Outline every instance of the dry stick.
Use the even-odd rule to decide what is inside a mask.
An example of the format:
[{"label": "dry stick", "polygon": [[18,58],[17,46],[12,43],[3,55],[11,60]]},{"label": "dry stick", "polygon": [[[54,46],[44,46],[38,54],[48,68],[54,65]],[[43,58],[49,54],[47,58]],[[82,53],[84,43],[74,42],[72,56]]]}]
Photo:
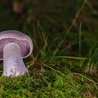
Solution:
[{"label": "dry stick", "polygon": [[49,66],[44,63],[42,63],[42,65],[58,73],[65,77],[71,85],[76,87],[76,85],[71,82],[66,76],[65,74]]}]

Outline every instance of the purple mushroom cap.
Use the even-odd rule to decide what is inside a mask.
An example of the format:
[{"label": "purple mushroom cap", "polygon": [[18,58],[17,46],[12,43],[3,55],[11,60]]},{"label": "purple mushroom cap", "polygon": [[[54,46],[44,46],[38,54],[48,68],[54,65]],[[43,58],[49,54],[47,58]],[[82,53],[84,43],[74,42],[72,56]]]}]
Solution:
[{"label": "purple mushroom cap", "polygon": [[31,54],[33,49],[33,45],[32,41],[29,36],[26,35],[19,31],[13,30],[8,30],[0,32],[0,60],[3,60],[3,49],[6,44],[11,43],[13,42],[18,44],[20,47],[21,54],[22,58],[26,58],[27,57]]}]

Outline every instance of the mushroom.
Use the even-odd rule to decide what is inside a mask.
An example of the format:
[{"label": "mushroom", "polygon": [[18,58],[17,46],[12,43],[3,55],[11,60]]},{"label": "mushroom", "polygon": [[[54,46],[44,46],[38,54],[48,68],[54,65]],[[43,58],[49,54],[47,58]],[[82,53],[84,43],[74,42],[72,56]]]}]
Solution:
[{"label": "mushroom", "polygon": [[26,35],[19,31],[13,30],[8,30],[0,32],[0,60],[3,60],[3,76],[9,76],[13,77],[23,75],[26,73],[29,74],[28,69],[26,68],[22,58],[26,58],[27,57],[31,54],[33,49],[33,45],[32,41],[29,36]]}]

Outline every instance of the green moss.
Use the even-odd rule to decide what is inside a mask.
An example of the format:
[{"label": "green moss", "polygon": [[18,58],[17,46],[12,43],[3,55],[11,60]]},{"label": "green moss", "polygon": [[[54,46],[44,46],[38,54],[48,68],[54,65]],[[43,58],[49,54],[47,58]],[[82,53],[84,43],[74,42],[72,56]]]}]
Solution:
[{"label": "green moss", "polygon": [[[22,76],[14,78],[12,78],[1,76],[0,79],[0,98],[83,98],[82,93],[85,93],[88,88],[77,81],[76,80],[73,76],[69,75],[66,75],[66,78],[65,78],[62,76],[56,73],[55,74],[55,75],[52,79],[51,77],[51,81],[49,81],[51,76],[49,75],[50,76],[43,75],[43,76],[39,78],[35,78],[32,76],[33,77]],[[53,74],[53,71],[49,71],[48,75],[49,74]],[[87,84],[85,81],[84,84]],[[85,92],[83,91],[85,88]]]}]

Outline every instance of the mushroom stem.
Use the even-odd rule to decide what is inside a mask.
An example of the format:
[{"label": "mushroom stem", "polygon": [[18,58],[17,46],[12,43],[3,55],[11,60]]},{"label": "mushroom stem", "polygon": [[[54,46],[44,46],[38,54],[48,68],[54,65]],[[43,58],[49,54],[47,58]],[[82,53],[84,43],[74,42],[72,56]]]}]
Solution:
[{"label": "mushroom stem", "polygon": [[5,46],[3,50],[3,59],[4,57],[3,64],[4,64],[3,73],[4,76],[9,76],[14,77],[15,76],[24,75],[24,73],[28,73],[29,75],[28,70],[25,66],[23,60],[21,56],[20,48],[18,44],[16,43],[10,43],[6,45]]}]

